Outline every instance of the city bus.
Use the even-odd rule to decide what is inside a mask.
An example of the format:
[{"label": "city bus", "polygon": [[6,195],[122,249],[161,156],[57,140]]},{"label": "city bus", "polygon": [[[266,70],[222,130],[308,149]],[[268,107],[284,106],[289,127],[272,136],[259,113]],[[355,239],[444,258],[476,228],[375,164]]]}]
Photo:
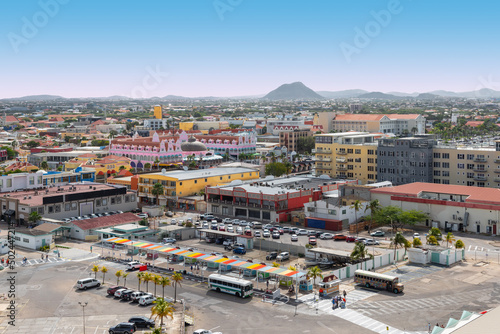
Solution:
[{"label": "city bus", "polygon": [[369,271],[361,270],[355,270],[354,282],[363,285],[368,288],[372,287],[389,291],[391,291],[396,294],[401,293],[404,289],[404,285],[398,282],[398,277],[388,275]]},{"label": "city bus", "polygon": [[218,274],[211,274],[208,278],[208,282],[209,288],[218,292],[223,292],[235,295],[235,296],[244,298],[253,296],[253,283],[247,280],[242,279]]}]

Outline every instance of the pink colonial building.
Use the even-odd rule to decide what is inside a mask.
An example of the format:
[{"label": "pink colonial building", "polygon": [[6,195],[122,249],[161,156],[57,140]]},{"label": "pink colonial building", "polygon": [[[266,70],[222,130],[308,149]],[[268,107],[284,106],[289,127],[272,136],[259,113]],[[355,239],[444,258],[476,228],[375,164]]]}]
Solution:
[{"label": "pink colonial building", "polygon": [[182,164],[185,156],[206,157],[217,155],[224,155],[226,152],[235,157],[242,153],[250,154],[255,153],[256,143],[256,138],[255,134],[245,134],[238,136],[212,136],[198,135],[189,137],[184,131],[179,135],[168,135],[160,136],[155,132],[152,137],[141,137],[136,134],[131,138],[121,139],[115,139],[110,142],[109,154],[131,158],[131,166],[135,168],[143,168],[146,163],[152,164],[158,160],[162,164]]}]

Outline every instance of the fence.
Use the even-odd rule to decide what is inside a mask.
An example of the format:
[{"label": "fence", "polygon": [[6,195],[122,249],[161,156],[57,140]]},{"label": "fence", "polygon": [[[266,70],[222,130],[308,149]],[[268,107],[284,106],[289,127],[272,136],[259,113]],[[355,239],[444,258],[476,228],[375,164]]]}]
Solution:
[{"label": "fence", "polygon": [[[344,267],[332,271],[334,275],[341,279],[349,278],[354,276],[354,272],[359,269],[366,270],[372,270],[394,263],[394,253],[390,251],[390,253],[378,256],[376,256],[372,259],[362,262],[356,264],[348,265]],[[396,261],[400,261],[404,259],[405,255],[403,250],[396,250]]]},{"label": "fence", "polygon": [[297,256],[300,254],[305,255],[305,248],[304,246],[289,244],[285,244],[280,242],[276,242],[271,240],[260,239],[256,239],[254,242],[254,249],[267,251],[271,251],[284,252],[286,251],[293,255]]}]

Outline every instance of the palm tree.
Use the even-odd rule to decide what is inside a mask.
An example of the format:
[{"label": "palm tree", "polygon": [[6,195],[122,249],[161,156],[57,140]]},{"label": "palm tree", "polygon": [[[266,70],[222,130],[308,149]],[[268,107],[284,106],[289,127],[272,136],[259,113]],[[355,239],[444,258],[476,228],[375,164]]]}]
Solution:
[{"label": "palm tree", "polygon": [[122,274],[122,276],[124,280],[124,285],[126,288],[126,281],[127,277],[129,274],[130,273],[126,273]]},{"label": "palm tree", "polygon": [[163,278],[159,275],[154,275],[153,277],[153,281],[155,285],[154,290],[154,294],[156,297],[156,293],[157,285],[161,284],[161,279]]},{"label": "palm tree", "polygon": [[417,247],[422,245],[422,240],[421,242],[420,238],[414,238],[413,241],[413,247]]},{"label": "palm tree", "polygon": [[95,277],[96,280],[97,271],[98,272],[100,271],[99,266],[95,265],[94,265],[91,270],[93,273],[94,271]]},{"label": "palm tree", "polygon": [[43,217],[36,211],[34,211],[30,213],[28,220],[29,222],[34,224],[35,223],[39,221]]},{"label": "palm tree", "polygon": [[144,279],[143,280],[144,274],[144,272],[139,272],[138,274],[137,272],[138,284],[138,291],[140,291],[140,287],[141,283]]},{"label": "palm tree", "polygon": [[316,284],[316,280],[319,276],[319,278],[323,278],[322,272],[320,268],[317,266],[313,266],[315,267],[310,268],[307,274],[308,277],[313,278],[314,284],[315,286]]},{"label": "palm tree", "polygon": [[117,278],[117,285],[119,285],[120,276],[121,278],[123,274],[123,270],[118,270],[115,274],[115,275]]},{"label": "palm tree", "polygon": [[163,299],[165,296],[164,292],[165,290],[165,286],[170,286],[171,284],[170,278],[165,276],[161,276],[161,279],[159,283],[162,287],[162,295]]},{"label": "palm tree", "polygon": [[368,248],[367,250],[365,243],[361,242],[357,242],[354,247],[352,252],[350,256],[351,259],[356,261],[358,260],[365,261],[366,257],[368,257],[371,259],[373,258],[373,254],[369,254]]},{"label": "palm tree", "polygon": [[176,297],[177,285],[182,286],[181,283],[183,279],[183,277],[181,273],[177,272],[172,275],[172,281],[174,281],[174,304],[176,301]]},{"label": "palm tree", "polygon": [[105,283],[105,275],[108,271],[108,269],[104,266],[102,266],[101,271],[103,275],[103,286]]},{"label": "palm tree", "polygon": [[159,205],[159,196],[164,194],[164,190],[163,186],[160,182],[156,182],[158,183],[155,183],[151,191],[151,194],[155,196],[156,196],[156,204]]},{"label": "palm tree", "polygon": [[455,242],[455,239],[452,233],[453,232],[448,232],[446,236],[446,240],[445,238],[448,247],[451,247],[453,242],[454,240]]},{"label": "palm tree", "polygon": [[370,201],[368,205],[365,208],[364,212],[366,212],[369,208],[370,210],[370,217],[369,230],[369,234],[371,231],[373,220],[373,216],[380,207],[380,204],[378,199],[376,199],[371,201]]},{"label": "palm tree", "polygon": [[362,209],[362,204],[360,200],[356,200],[351,206],[351,208],[353,208],[355,212],[355,223],[354,221],[356,228],[356,235],[358,235],[357,218],[357,212]]},{"label": "palm tree", "polygon": [[162,333],[162,329],[161,328],[157,328],[155,327],[152,331],[147,333],[148,334],[160,334]]},{"label": "palm tree", "polygon": [[153,277],[154,276],[150,273],[144,273],[143,278],[143,280],[146,284],[146,292],[149,292],[148,287],[150,281],[152,281]]},{"label": "palm tree", "polygon": [[154,167],[158,168],[159,166],[160,160],[156,159],[155,160],[153,164]]},{"label": "palm tree", "polygon": [[49,169],[49,165],[48,165],[47,161],[42,161],[40,165],[40,168],[44,170],[48,170]]},{"label": "palm tree", "polygon": [[271,150],[270,154],[271,158],[271,162],[274,163],[276,160],[276,155],[273,150],[272,152]]},{"label": "palm tree", "polygon": [[400,232],[397,232],[391,242],[391,246],[394,246],[394,262],[396,259],[396,251],[398,247],[403,246],[405,245],[407,240],[404,237]]},{"label": "palm tree", "polygon": [[164,320],[164,318],[169,317],[173,320],[173,313],[175,310],[173,304],[168,302],[163,299],[165,298],[158,298],[157,300],[153,302],[154,306],[151,309],[151,318],[157,319],[160,318],[160,331],[163,326]]}]

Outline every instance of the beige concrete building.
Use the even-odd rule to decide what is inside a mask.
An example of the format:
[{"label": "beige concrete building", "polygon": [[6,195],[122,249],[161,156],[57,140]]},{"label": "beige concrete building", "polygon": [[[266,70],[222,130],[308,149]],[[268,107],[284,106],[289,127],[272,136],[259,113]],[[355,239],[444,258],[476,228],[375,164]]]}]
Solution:
[{"label": "beige concrete building", "polygon": [[375,134],[371,134],[367,132],[351,132],[349,133],[332,133],[315,135],[315,171],[316,175],[326,174],[333,178],[339,178],[358,179],[364,184],[377,182],[377,144],[376,140],[379,136]]},{"label": "beige concrete building", "polygon": [[497,141],[495,147],[453,146],[439,145],[434,147],[433,154],[433,183],[446,184],[497,188],[500,186],[500,141]]},{"label": "beige concrete building", "polygon": [[312,131],[308,128],[306,129],[295,129],[291,131],[281,131],[279,135],[279,139],[280,147],[286,146],[289,153],[293,151],[298,152],[298,145],[299,139],[303,138],[312,137]]},{"label": "beige concrete building", "polygon": [[356,131],[360,131],[386,133],[391,133],[397,135],[406,134],[421,134],[425,133],[425,119],[422,115],[416,114],[344,114],[340,115],[336,115],[332,121],[332,130],[337,132]]}]

